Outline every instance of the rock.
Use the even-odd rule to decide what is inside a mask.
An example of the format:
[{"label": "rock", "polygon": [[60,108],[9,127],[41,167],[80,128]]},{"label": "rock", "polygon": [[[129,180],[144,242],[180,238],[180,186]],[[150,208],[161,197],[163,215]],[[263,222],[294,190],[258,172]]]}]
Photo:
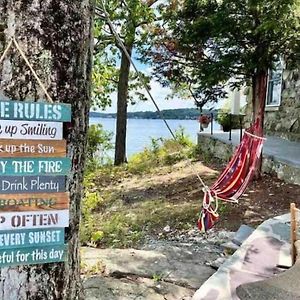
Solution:
[{"label": "rock", "polygon": [[244,218],[250,218],[257,215],[257,213],[251,210],[246,210],[244,214]]},{"label": "rock", "polygon": [[199,230],[197,229],[192,229],[188,231],[187,234],[189,236],[194,236],[198,234]]},{"label": "rock", "polygon": [[230,232],[222,230],[221,231],[215,232],[210,233],[210,231],[208,234],[206,238],[206,239],[208,243],[212,243],[220,245],[223,243],[225,243],[231,241],[233,238],[235,233],[234,232]]},{"label": "rock", "polygon": [[168,225],[164,227],[163,230],[164,232],[169,233],[171,230],[170,226]]},{"label": "rock", "polygon": [[249,226],[242,224],[234,236],[232,242],[239,246],[241,246],[244,241],[250,236],[255,229]]},{"label": "rock", "polygon": [[239,247],[239,246],[232,242],[226,242],[228,243],[224,243],[220,246],[225,250],[235,251],[240,248]]},{"label": "rock", "polygon": [[227,258],[224,256],[222,257],[220,257],[214,261],[208,262],[205,264],[211,267],[216,270],[218,270],[221,265],[225,262]]},{"label": "rock", "polygon": [[159,300],[191,300],[194,290],[178,286],[164,282],[155,282],[154,280],[143,278],[125,278],[119,279],[95,276],[95,277],[86,278],[83,283],[85,295],[84,299],[87,300]]},{"label": "rock", "polygon": [[[167,282],[174,283],[178,285],[191,287],[196,289],[214,273],[214,270],[208,266],[205,266],[205,261],[207,261],[207,255],[179,248],[180,247],[171,247],[157,251],[126,249],[108,249],[82,248],[82,261],[84,265],[91,268],[100,263],[105,266],[105,274],[108,276],[122,277],[133,274],[140,277],[152,278],[154,274],[161,274],[161,277]],[[210,259],[218,255],[207,253]]]}]

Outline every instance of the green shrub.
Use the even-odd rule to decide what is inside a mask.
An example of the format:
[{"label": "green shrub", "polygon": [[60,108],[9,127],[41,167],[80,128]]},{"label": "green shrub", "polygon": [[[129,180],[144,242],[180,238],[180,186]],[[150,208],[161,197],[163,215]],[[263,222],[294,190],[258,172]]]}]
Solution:
[{"label": "green shrub", "polygon": [[236,129],[240,128],[240,116],[236,115],[230,115],[229,113],[223,112],[219,112],[221,113],[218,113],[216,120],[220,125],[222,125],[224,131],[229,131],[230,127],[232,129]]},{"label": "green shrub", "polygon": [[82,210],[83,216],[85,216],[100,206],[103,201],[103,200],[98,193],[99,192],[91,192],[87,191],[85,197],[84,196],[83,201]]},{"label": "green shrub", "polygon": [[184,130],[181,126],[175,133],[176,141],[172,138],[168,139],[160,138],[156,139],[152,138],[150,146],[145,148],[142,152],[136,154],[130,157],[127,168],[129,172],[135,174],[139,174],[149,172],[154,168],[158,166],[171,165],[187,157],[188,157],[190,150],[193,146],[193,144],[189,137],[184,133]]},{"label": "green shrub", "polygon": [[180,127],[175,131],[175,136],[176,140],[180,145],[190,147],[194,144],[193,143],[188,135],[185,134],[184,129],[182,126],[178,126]]},{"label": "green shrub", "polygon": [[97,192],[86,192],[86,194],[82,202],[82,218],[80,228],[80,239],[82,243],[86,243],[88,241],[92,240],[92,235],[94,231],[95,221],[93,214],[92,214],[94,210],[100,206],[103,201],[103,200]]},{"label": "green shrub", "polygon": [[87,167],[88,171],[92,171],[97,169],[102,165],[111,161],[107,153],[110,150],[114,148],[111,142],[112,136],[112,132],[109,132],[103,129],[103,127],[100,123],[96,125],[90,125],[88,130],[87,153]]},{"label": "green shrub", "polygon": [[[140,225],[136,224],[136,216],[134,215],[130,216],[125,214],[121,212],[117,212],[109,217],[108,219],[102,221],[100,226],[101,230],[93,234],[91,238],[94,238],[94,242],[109,245],[113,247],[128,247],[132,246],[142,239],[143,235],[142,229]],[[101,234],[98,233],[101,232]]]}]

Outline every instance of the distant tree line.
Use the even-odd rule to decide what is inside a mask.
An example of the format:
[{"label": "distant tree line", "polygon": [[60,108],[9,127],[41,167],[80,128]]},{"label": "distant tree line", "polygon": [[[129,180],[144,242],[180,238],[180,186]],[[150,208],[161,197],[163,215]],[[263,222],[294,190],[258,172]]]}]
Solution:
[{"label": "distant tree line", "polygon": [[[195,120],[199,117],[200,113],[200,111],[196,109],[192,108],[187,108],[185,109],[174,109],[162,110],[162,113],[165,119]],[[149,111],[141,111],[137,112],[129,112],[127,115],[128,118],[141,119],[159,119],[160,117],[158,113],[157,112]],[[116,114],[114,113],[108,113],[90,112],[90,117],[112,118],[116,118]],[[218,112],[216,111],[211,111],[203,110],[202,114],[209,114],[214,113],[214,115]]]}]

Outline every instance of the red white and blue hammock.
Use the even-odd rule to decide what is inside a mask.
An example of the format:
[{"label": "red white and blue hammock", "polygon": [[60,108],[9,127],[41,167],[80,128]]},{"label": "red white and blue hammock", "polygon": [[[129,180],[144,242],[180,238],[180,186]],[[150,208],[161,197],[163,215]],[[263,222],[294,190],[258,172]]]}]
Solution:
[{"label": "red white and blue hammock", "polygon": [[203,233],[212,227],[219,217],[217,212],[218,206],[218,200],[229,202],[237,203],[239,198],[243,193],[254,175],[255,168],[262,152],[262,145],[265,138],[260,137],[253,134],[257,128],[258,124],[256,121],[250,128],[245,131],[241,142],[229,163],[217,180],[210,188],[206,187],[203,189],[204,195],[203,200],[203,204],[198,221],[198,227]]}]

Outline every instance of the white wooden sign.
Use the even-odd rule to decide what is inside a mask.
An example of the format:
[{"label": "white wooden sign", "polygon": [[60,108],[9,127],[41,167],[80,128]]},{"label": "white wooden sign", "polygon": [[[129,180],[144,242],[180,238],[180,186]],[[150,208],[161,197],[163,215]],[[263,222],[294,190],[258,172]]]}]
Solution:
[{"label": "white wooden sign", "polygon": [[65,210],[36,211],[18,212],[14,212],[0,213],[0,230],[14,230],[27,229],[50,228],[60,228],[69,226],[69,210],[65,209]]},{"label": "white wooden sign", "polygon": [[62,140],[62,123],[58,122],[50,122],[28,121],[20,121],[4,120],[0,120],[0,139],[20,139],[43,140]]}]

